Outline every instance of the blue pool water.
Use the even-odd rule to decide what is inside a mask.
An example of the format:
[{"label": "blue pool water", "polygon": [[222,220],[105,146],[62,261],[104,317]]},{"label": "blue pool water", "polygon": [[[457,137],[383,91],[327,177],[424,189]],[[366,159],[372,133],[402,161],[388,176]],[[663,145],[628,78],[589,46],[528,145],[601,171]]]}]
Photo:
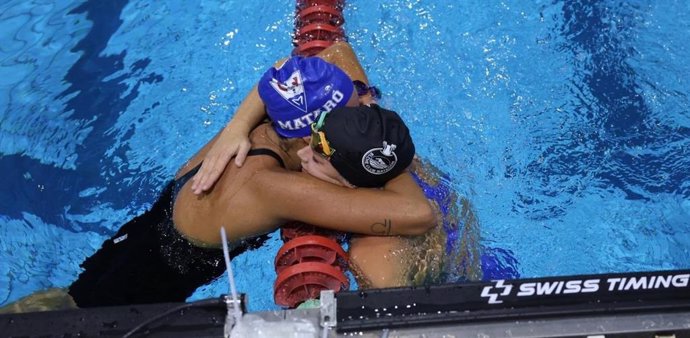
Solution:
[{"label": "blue pool water", "polygon": [[[690,268],[690,124],[689,75],[690,5],[684,1],[452,1],[347,1],[345,28],[371,79],[385,92],[382,104],[401,113],[411,127],[419,154],[447,172],[456,191],[472,201],[480,222],[487,274],[514,269],[523,277]],[[290,52],[294,0],[173,2],[127,1],[8,1],[0,6],[0,305],[49,287],[65,287],[79,275],[79,264],[122,224],[147,209],[175,170],[222,127],[266,66]],[[249,294],[250,310],[272,309],[273,258],[280,243],[275,237],[264,247],[233,260],[239,289]],[[225,293],[227,283],[219,282],[199,289],[193,299]]]}]

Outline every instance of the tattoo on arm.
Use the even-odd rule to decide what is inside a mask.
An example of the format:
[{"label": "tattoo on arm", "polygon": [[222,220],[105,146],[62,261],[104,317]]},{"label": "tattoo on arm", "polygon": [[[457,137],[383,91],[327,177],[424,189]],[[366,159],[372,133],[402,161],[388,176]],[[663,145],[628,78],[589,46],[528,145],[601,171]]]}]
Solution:
[{"label": "tattoo on arm", "polygon": [[372,233],[376,234],[377,235],[389,236],[391,233],[392,224],[392,220],[388,219],[384,219],[383,223],[378,222],[372,224],[370,230],[371,228]]}]

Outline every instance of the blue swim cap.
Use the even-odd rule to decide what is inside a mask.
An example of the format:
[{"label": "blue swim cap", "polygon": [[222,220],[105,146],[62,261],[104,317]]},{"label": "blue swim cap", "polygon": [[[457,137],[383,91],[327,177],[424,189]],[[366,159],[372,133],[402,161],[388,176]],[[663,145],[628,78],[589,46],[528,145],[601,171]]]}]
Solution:
[{"label": "blue swim cap", "polygon": [[273,127],[279,135],[290,138],[310,136],[310,124],[315,122],[321,113],[345,105],[349,100],[354,90],[353,82],[346,73],[336,66],[317,57],[308,57],[294,56],[289,59],[279,68],[272,67],[265,72],[258,84],[258,92],[266,107],[267,113],[273,122]]}]

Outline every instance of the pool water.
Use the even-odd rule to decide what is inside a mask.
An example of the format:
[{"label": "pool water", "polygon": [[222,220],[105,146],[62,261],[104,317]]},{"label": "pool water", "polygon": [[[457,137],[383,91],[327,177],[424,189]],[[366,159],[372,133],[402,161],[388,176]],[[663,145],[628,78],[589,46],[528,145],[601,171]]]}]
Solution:
[{"label": "pool water", "polygon": [[[345,10],[347,33],[369,76],[383,91],[382,105],[400,112],[411,128],[418,154],[446,171],[456,191],[471,201],[479,218],[487,279],[493,271],[515,271],[523,277],[690,268],[690,103],[688,92],[690,21],[685,14],[690,8],[686,1],[452,1],[348,1]],[[80,272],[79,264],[123,223],[146,210],[177,169],[224,125],[266,67],[290,52],[294,0],[173,2],[125,1],[6,1],[0,6],[0,306],[40,289],[68,286]],[[281,243],[274,235],[267,245],[233,260],[238,289],[248,293],[250,310],[276,309],[272,299],[273,257]],[[226,293],[228,283],[222,281],[200,288],[193,299]]]}]

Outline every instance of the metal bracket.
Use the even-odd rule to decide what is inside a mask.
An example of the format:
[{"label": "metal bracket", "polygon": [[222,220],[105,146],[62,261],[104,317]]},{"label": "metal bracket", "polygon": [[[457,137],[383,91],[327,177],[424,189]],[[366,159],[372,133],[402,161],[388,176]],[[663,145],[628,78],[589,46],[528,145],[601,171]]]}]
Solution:
[{"label": "metal bracket", "polygon": [[239,315],[243,315],[247,312],[246,309],[246,294],[243,293],[239,295],[238,299],[234,299],[229,295],[224,295],[224,301],[227,307],[227,311],[224,328],[224,337],[229,338],[233,327],[237,324],[235,314],[235,306],[234,308],[235,303],[238,303],[241,314]]},{"label": "metal bracket", "polygon": [[335,298],[335,294],[333,290],[323,290],[320,294],[320,325],[324,328],[332,328],[336,327],[337,321],[337,299]]}]

